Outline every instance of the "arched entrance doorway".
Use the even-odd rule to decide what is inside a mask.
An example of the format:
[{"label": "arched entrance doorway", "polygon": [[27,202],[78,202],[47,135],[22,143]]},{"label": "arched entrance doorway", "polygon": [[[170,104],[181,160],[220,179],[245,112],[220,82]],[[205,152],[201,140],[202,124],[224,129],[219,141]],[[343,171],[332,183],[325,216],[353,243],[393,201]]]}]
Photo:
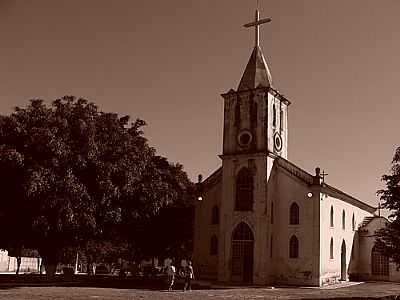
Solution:
[{"label": "arched entrance doorway", "polygon": [[252,283],[253,277],[253,261],[254,237],[252,231],[246,223],[242,222],[243,223],[238,224],[234,230],[232,236],[232,246],[231,250],[232,256],[232,265],[231,280],[234,281],[246,283]]},{"label": "arched entrance doorway", "polygon": [[341,248],[341,280],[346,280],[347,278],[346,261],[346,245],[344,240],[343,240]]},{"label": "arched entrance doorway", "polygon": [[376,245],[372,248],[371,255],[371,272],[373,276],[384,277],[388,277],[389,275],[389,260],[387,256],[382,255],[382,249]]}]

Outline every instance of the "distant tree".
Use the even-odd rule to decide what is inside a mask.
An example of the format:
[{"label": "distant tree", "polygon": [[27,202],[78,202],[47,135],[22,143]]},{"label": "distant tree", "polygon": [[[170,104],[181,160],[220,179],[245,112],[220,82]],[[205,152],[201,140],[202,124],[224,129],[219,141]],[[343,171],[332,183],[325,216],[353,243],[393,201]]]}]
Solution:
[{"label": "distant tree", "polygon": [[377,244],[382,250],[383,254],[389,257],[400,267],[400,146],[395,152],[395,154],[392,163],[391,171],[389,175],[383,175],[382,179],[386,184],[386,188],[378,191],[382,203],[382,207],[388,209],[391,213],[389,216],[390,223],[389,221],[386,226],[377,232]]},{"label": "distant tree", "polygon": [[[161,208],[182,197],[183,185],[190,185],[190,181],[183,183],[185,175],[180,166],[172,166],[163,158],[155,156],[155,150],[148,145],[141,129],[146,123],[139,119],[129,125],[129,117],[120,117],[116,114],[101,112],[93,103],[72,97],[63,97],[46,106],[42,100],[34,100],[25,108],[18,108],[9,116],[1,116],[0,121],[0,187],[4,195],[0,200],[2,213],[0,223],[8,225],[0,227],[0,233],[8,235],[9,239],[5,243],[5,247],[22,247],[38,249],[43,260],[48,274],[54,273],[56,264],[60,259],[64,248],[68,247],[93,248],[93,241],[113,241],[116,236],[128,239],[132,226],[157,214]],[[13,228],[7,234],[7,228]]]}]

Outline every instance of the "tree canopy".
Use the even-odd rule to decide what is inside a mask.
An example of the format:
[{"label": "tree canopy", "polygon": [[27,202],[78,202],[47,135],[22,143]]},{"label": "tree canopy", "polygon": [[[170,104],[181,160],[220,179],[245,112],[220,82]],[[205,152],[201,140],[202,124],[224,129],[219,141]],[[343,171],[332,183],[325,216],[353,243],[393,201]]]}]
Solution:
[{"label": "tree canopy", "polygon": [[2,191],[0,220],[2,239],[0,247],[21,247],[37,249],[47,263],[57,262],[63,248],[73,246],[85,248],[89,242],[112,240],[117,234],[120,241],[122,237],[129,241],[134,240],[131,236],[132,227],[158,214],[161,208],[178,203],[189,203],[194,186],[188,178],[181,165],[169,163],[167,159],[156,155],[154,148],[150,147],[142,131],[145,121],[138,119],[130,124],[128,116],[119,117],[116,113],[106,113],[99,110],[97,106],[84,99],[66,96],[47,105],[41,100],[33,100],[24,108],[17,107],[11,115],[0,117],[0,187]]},{"label": "tree canopy", "polygon": [[392,162],[390,174],[382,176],[382,180],[386,183],[386,188],[378,191],[382,203],[382,207],[388,209],[391,213],[389,216],[390,222],[388,222],[386,226],[377,232],[377,244],[383,252],[383,254],[389,257],[400,267],[400,147],[396,149]]}]

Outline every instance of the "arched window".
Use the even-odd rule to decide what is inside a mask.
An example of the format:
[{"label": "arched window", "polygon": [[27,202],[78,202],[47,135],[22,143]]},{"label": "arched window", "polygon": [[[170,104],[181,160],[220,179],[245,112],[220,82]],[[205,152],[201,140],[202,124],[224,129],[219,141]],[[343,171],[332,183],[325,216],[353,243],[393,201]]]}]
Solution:
[{"label": "arched window", "polygon": [[253,208],[253,176],[248,168],[242,168],[239,172],[237,176],[236,183],[236,195],[235,210],[240,211],[251,211]]},{"label": "arched window", "polygon": [[299,243],[297,238],[294,234],[290,239],[289,246],[289,258],[298,258],[299,256]]},{"label": "arched window", "polygon": [[298,225],[299,223],[299,205],[298,207],[297,203],[293,203],[290,207],[290,225]]},{"label": "arched window", "polygon": [[255,124],[255,125],[257,124],[257,120],[258,108],[257,102],[254,101],[254,99],[251,103],[250,110],[250,116],[251,122]]},{"label": "arched window", "polygon": [[372,248],[371,255],[371,261],[372,275],[381,276],[389,276],[389,261],[388,257],[383,255],[382,252],[382,248],[381,248],[376,245]]},{"label": "arched window", "polygon": [[273,106],[273,126],[276,127],[276,107],[274,103]]},{"label": "arched window", "polygon": [[274,205],[272,201],[271,203],[271,224],[275,223],[274,222]]},{"label": "arched window", "polygon": [[240,124],[240,101],[241,100],[237,99],[235,107],[235,120],[234,124],[235,126],[239,126]]},{"label": "arched window", "polygon": [[331,206],[330,213],[330,227],[334,227],[334,213],[333,206]]},{"label": "arched window", "polygon": [[345,229],[345,210],[343,210],[342,213],[342,229]]},{"label": "arched window", "polygon": [[217,205],[215,205],[212,209],[211,224],[219,224],[219,209]]},{"label": "arched window", "polygon": [[334,248],[333,241],[333,237],[331,237],[330,244],[330,259],[333,259],[334,257]]},{"label": "arched window", "polygon": [[352,229],[354,232],[355,228],[355,224],[356,226],[355,221],[355,217],[353,212],[352,219]]},{"label": "arched window", "polygon": [[253,241],[254,239],[253,233],[252,232],[250,228],[246,223],[242,222],[235,228],[235,230],[233,234],[233,240],[240,240]]},{"label": "arched window", "polygon": [[210,244],[210,255],[217,255],[218,253],[218,239],[216,235],[214,235],[211,237]]},{"label": "arched window", "polygon": [[273,251],[273,237],[271,234],[270,243],[270,256],[272,259]]}]

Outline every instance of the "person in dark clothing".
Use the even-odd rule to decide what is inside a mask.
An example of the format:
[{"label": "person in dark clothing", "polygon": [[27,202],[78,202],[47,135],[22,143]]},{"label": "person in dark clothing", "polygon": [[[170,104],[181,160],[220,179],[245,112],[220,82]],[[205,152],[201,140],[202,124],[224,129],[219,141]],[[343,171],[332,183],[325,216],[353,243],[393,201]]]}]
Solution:
[{"label": "person in dark clothing", "polygon": [[191,291],[191,280],[194,279],[194,273],[192,265],[193,264],[189,261],[187,266],[185,268],[184,272],[184,276],[185,280],[183,292],[184,291],[188,290]]}]

